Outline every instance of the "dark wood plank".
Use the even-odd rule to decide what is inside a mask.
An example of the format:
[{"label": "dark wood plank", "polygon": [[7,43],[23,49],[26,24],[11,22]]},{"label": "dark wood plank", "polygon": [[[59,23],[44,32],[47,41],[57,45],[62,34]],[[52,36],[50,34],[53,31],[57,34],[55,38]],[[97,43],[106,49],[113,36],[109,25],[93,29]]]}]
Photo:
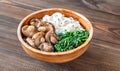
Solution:
[{"label": "dark wood plank", "polygon": [[[120,71],[120,24],[120,4],[119,6],[120,1],[118,0],[71,0],[35,0],[31,1],[27,0],[0,0],[0,71]],[[94,29],[94,34],[93,39],[88,49],[85,54],[84,54],[80,57],[70,62],[61,64],[53,64],[40,61],[34,59],[27,55],[23,50],[20,43],[17,38],[17,32],[16,34],[18,24],[25,16],[33,12],[34,11],[46,8],[50,8],[53,7],[58,7],[65,8],[76,11],[83,14],[84,15],[92,22]]]},{"label": "dark wood plank", "polygon": [[116,15],[120,15],[120,7],[119,9],[120,5],[120,1],[118,0],[82,0],[84,4],[88,7],[92,9],[94,9],[106,12],[111,13]]}]

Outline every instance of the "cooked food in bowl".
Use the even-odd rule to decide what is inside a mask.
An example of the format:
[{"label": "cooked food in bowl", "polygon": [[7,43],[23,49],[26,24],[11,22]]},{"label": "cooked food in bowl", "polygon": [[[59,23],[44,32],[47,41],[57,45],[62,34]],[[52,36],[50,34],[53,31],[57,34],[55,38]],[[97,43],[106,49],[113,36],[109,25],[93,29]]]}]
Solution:
[{"label": "cooked food in bowl", "polygon": [[58,12],[55,13],[51,15],[52,16],[46,15],[42,18],[42,21],[45,21],[49,22],[54,25],[55,29],[55,31],[57,34],[62,33],[70,32],[78,30],[85,30],[83,28],[80,24],[80,22],[76,20],[71,17],[66,17],[62,14]]},{"label": "cooked food in bowl", "polygon": [[66,34],[60,33],[59,36],[61,40],[59,41],[58,42],[58,43],[54,45],[54,48],[56,52],[61,52],[73,49],[84,43],[87,39],[89,35],[87,30],[81,30],[77,31],[71,32],[64,33]]},{"label": "cooked food in bowl", "polygon": [[[79,13],[75,12],[71,10],[59,8],[52,8],[48,9],[44,9],[36,11],[30,14],[23,19],[20,23],[17,30],[18,39],[19,39],[22,45],[22,47],[25,51],[28,54],[32,57],[41,61],[43,61],[53,63],[62,63],[70,61],[75,59],[82,55],[88,48],[89,45],[93,35],[93,29],[92,25],[88,19],[86,17]],[[53,19],[51,18],[54,14],[55,18]],[[57,18],[55,14],[57,14],[57,17],[58,15],[60,19]],[[47,14],[49,16],[45,18],[44,18]],[[49,17],[49,20],[47,20],[45,19]],[[62,24],[57,24],[60,22],[62,22]],[[73,27],[73,24],[77,24],[75,25]],[[60,15],[60,14],[62,14],[61,18]],[[56,27],[57,26],[59,27]],[[56,31],[57,30],[59,31]]]},{"label": "cooked food in bowl", "polygon": [[22,33],[24,36],[25,41],[31,46],[36,49],[48,52],[62,52],[70,50],[75,48],[79,46],[84,43],[87,39],[89,35],[88,31],[81,26],[79,21],[76,21],[78,20],[71,18],[73,17],[66,17],[62,14],[58,12],[55,13],[50,16],[48,15],[43,16],[43,18],[41,19],[35,18],[31,19],[28,25],[24,25],[22,28]]},{"label": "cooked food in bowl", "polygon": [[53,45],[57,43],[59,38],[56,34],[55,31],[54,27],[51,23],[45,22],[43,22],[38,19],[33,19],[31,20],[29,25],[26,25],[22,27],[22,32],[25,37],[25,41],[34,48],[35,48],[45,51],[50,52],[54,51]]}]

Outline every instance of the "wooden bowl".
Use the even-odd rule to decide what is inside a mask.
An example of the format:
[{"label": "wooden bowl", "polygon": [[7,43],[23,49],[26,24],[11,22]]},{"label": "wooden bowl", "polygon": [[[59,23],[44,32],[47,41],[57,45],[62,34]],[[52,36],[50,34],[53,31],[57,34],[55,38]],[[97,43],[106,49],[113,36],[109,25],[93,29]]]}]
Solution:
[{"label": "wooden bowl", "polygon": [[[20,23],[17,30],[18,39],[19,39],[21,43],[23,48],[27,54],[28,54],[32,57],[41,61],[43,61],[53,63],[62,63],[70,61],[74,59],[75,59],[80,56],[87,50],[88,46],[89,43],[92,38],[93,34],[93,28],[90,22],[87,18],[80,14],[76,12],[70,10],[58,8],[51,8],[49,9],[45,9],[37,11],[33,13],[32,13],[24,18]],[[41,19],[44,15],[51,15],[56,12],[59,12],[63,14],[67,17],[72,17],[80,22],[83,27],[89,31],[89,36],[88,38],[83,44],[76,48],[68,51],[62,52],[47,52],[41,51],[37,49],[33,48],[26,43],[23,39],[22,36],[23,38],[22,32],[21,34],[21,29],[23,25],[29,24],[29,21],[33,18],[37,18]]]}]

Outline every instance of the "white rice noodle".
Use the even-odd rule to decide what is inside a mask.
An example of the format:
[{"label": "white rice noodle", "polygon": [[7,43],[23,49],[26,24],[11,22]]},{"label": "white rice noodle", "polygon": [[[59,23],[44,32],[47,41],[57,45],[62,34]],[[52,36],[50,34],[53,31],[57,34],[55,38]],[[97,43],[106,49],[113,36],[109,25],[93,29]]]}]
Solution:
[{"label": "white rice noodle", "polygon": [[71,17],[67,18],[69,17],[66,17],[62,14],[58,12],[54,13],[53,15],[49,16],[50,15],[45,15],[42,19],[42,21],[46,21],[49,22],[54,25],[55,29],[55,31],[57,34],[61,33],[72,32],[70,31],[84,30],[82,26],[81,26],[79,21],[76,20]]}]

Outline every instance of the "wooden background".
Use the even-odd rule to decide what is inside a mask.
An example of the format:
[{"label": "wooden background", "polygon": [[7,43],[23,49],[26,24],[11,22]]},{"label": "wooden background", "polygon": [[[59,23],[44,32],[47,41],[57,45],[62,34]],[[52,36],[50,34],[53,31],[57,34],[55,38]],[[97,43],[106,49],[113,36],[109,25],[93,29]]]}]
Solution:
[{"label": "wooden background", "polygon": [[[120,0],[0,0],[0,71],[120,71]],[[61,64],[55,64],[47,63],[40,61],[34,59],[28,56],[23,50],[19,41],[18,40],[16,33],[18,24],[24,17],[33,12],[37,10],[39,10],[47,8],[51,8],[52,7],[57,7],[64,8],[79,12],[80,13],[86,16],[92,23],[94,27],[94,34],[93,39],[88,50],[80,57],[79,58],[67,63]]]}]

